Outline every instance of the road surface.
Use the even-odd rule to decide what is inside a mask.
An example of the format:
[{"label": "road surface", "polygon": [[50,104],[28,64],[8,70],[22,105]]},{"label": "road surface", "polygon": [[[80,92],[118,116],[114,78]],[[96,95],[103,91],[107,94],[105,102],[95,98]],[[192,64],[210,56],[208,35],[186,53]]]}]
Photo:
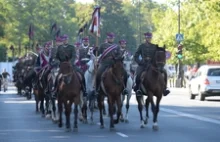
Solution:
[{"label": "road surface", "polygon": [[[79,123],[79,132],[65,132],[65,127],[61,128],[58,128],[57,124],[53,124],[52,121],[42,118],[40,114],[36,114],[34,100],[27,101],[24,97],[16,96],[14,87],[10,87],[8,92],[0,92],[0,142],[78,142],[220,142],[220,98],[217,97],[211,98],[207,101],[201,102],[198,99],[194,100],[190,100],[186,89],[180,88],[173,88],[170,95],[162,98],[161,106],[158,119],[159,131],[152,131],[152,117],[150,117],[149,124],[143,129],[140,128],[139,114],[136,103],[137,105],[134,95],[131,99],[131,106],[129,116],[129,123],[121,123],[116,126],[116,130],[112,132],[109,131],[109,118],[105,116],[105,129],[99,129],[99,115],[97,111],[95,114],[95,125],[85,124]],[[152,116],[151,111],[150,112],[150,116]],[[73,119],[73,113],[71,117]]]}]

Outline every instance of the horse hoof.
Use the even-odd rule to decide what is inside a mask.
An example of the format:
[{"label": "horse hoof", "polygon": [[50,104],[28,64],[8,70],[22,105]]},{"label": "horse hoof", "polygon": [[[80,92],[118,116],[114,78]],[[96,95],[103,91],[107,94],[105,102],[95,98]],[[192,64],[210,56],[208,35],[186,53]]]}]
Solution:
[{"label": "horse hoof", "polygon": [[148,120],[145,120],[144,123],[146,126],[148,124]]},{"label": "horse hoof", "polygon": [[100,125],[100,129],[104,129],[104,125]]},{"label": "horse hoof", "polygon": [[58,124],[58,127],[61,128],[62,126],[62,124]]},{"label": "horse hoof", "polygon": [[42,118],[46,117],[45,116],[45,114],[42,114]]},{"label": "horse hoof", "polygon": [[125,119],[125,123],[129,123],[129,120]]},{"label": "horse hoof", "polygon": [[92,122],[90,122],[90,125],[94,125],[95,124],[92,120]]},{"label": "horse hoof", "polygon": [[111,132],[115,131],[115,129],[116,128],[112,127],[110,129]]},{"label": "horse hoof", "polygon": [[121,122],[125,122],[125,120],[124,119],[120,119]]},{"label": "horse hoof", "polygon": [[74,132],[78,132],[78,128],[74,128],[73,131]]},{"label": "horse hoof", "polygon": [[46,117],[46,119],[51,119],[51,115],[49,114],[47,114]]},{"label": "horse hoof", "polygon": [[153,125],[153,127],[152,127],[154,131],[158,131],[159,129],[158,125]]},{"label": "horse hoof", "polygon": [[67,129],[64,131],[69,132],[72,130],[70,128],[65,128]]},{"label": "horse hoof", "polygon": [[140,128],[145,128],[145,126],[143,125],[141,125]]},{"label": "horse hoof", "polygon": [[118,120],[114,120],[114,124],[118,124],[120,122]]}]

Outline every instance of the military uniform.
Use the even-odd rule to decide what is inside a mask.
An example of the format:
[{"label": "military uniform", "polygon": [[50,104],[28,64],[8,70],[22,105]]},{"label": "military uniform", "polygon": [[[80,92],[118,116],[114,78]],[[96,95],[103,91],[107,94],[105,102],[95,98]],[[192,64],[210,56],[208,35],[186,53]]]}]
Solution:
[{"label": "military uniform", "polygon": [[[134,56],[134,60],[137,62],[138,66],[136,72],[136,85],[134,89],[134,91],[137,91],[138,90],[140,86],[139,87],[140,83],[140,76],[143,71],[144,71],[145,67],[145,65],[150,63],[153,58],[154,54],[155,53],[157,48],[155,44],[148,43],[144,43],[140,45],[136,52]],[[143,57],[142,58],[142,60],[139,59],[139,56]]]},{"label": "military uniform", "polygon": [[113,64],[114,64],[113,58],[115,57],[119,57],[121,55],[118,55],[122,52],[120,52],[120,48],[118,46],[111,43],[103,43],[98,50],[98,54],[101,55],[102,55],[104,51],[108,48],[112,46],[116,46],[116,48],[110,52],[103,58],[100,60],[99,61],[99,65],[97,73],[96,82],[96,86],[97,88],[96,87],[97,92],[98,92],[100,88],[101,76],[104,71],[110,66]]},{"label": "military uniform", "polygon": [[[75,47],[71,45],[67,44],[65,44],[60,46],[59,46],[57,50],[56,58],[61,62],[65,62],[70,61],[72,65],[74,70],[80,73],[82,77],[82,91],[84,92],[84,96],[87,96],[86,90],[85,79],[83,74],[75,65],[76,54]],[[57,79],[56,78],[55,87],[56,88],[57,83]]]},{"label": "military uniform", "polygon": [[[134,56],[134,60],[137,62],[138,66],[136,72],[136,85],[134,89],[134,92],[135,90],[136,94],[140,94],[142,93],[140,89],[140,78],[141,74],[144,70],[147,65],[152,62],[153,59],[156,51],[157,49],[157,45],[153,44],[149,42],[147,42],[142,44],[141,44],[137,50]],[[165,70],[163,70],[165,82],[166,85],[167,83],[167,75]],[[151,38],[152,36],[152,34],[150,33],[145,33],[145,35],[147,38]],[[166,87],[163,93],[166,97],[167,94],[169,94],[169,90],[166,90]],[[141,56],[142,59],[140,60],[139,56]]]}]

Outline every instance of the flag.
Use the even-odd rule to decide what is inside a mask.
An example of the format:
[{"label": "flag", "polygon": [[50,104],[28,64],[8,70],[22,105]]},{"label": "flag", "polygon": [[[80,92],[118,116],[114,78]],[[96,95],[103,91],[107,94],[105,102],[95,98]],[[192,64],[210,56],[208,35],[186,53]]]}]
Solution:
[{"label": "flag", "polygon": [[56,32],[56,37],[59,37],[61,32],[60,27]]},{"label": "flag", "polygon": [[34,34],[32,23],[31,25],[30,23],[28,35],[30,40],[33,38]]},{"label": "flag", "polygon": [[96,7],[92,15],[92,20],[91,24],[89,28],[89,31],[93,34],[94,34],[99,37],[100,37],[100,7]]},{"label": "flag", "polygon": [[84,32],[86,30],[88,25],[87,22],[86,22],[83,27]]},{"label": "flag", "polygon": [[82,29],[84,28],[80,28],[77,35],[79,36],[84,30]]},{"label": "flag", "polygon": [[51,28],[50,34],[51,33],[52,33],[55,28],[55,32],[57,29],[57,25],[58,24],[54,23]]}]

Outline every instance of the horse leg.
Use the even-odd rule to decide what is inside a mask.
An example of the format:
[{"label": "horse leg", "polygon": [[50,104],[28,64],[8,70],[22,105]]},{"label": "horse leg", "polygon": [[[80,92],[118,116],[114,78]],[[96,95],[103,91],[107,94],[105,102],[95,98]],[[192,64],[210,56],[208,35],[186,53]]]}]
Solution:
[{"label": "horse leg", "polygon": [[[156,101],[156,105],[154,110],[153,119],[153,130],[158,130],[159,128],[157,123],[157,119],[159,111],[159,106],[161,98],[162,97],[157,97]],[[153,100],[152,103],[154,104]],[[161,92],[161,94],[162,94],[162,93]]]},{"label": "horse leg", "polygon": [[77,121],[78,117],[77,119],[78,115],[78,105],[76,104],[74,104],[74,131],[78,131],[78,126]]},{"label": "horse leg", "polygon": [[71,131],[70,122],[70,117],[72,102],[68,100],[64,102],[65,111],[66,121],[66,130],[67,132]]},{"label": "horse leg", "polygon": [[122,107],[121,113],[121,117],[120,118],[121,122],[124,122],[125,120],[123,114],[123,110],[122,112],[123,108],[123,103],[125,99],[125,95],[121,95],[121,109]]},{"label": "horse leg", "polygon": [[37,90],[34,90],[35,102],[36,106],[35,104],[36,109],[36,113],[39,112],[38,103],[39,105],[39,95]]},{"label": "horse leg", "polygon": [[117,105],[117,118],[118,119],[114,120],[115,125],[116,124],[120,123],[119,122],[120,117],[122,113],[122,106],[121,97],[117,97],[117,101],[116,99]]},{"label": "horse leg", "polygon": [[145,127],[143,117],[142,110],[143,112],[143,96],[136,96],[136,99],[138,103],[138,109],[140,114],[140,118],[141,124],[140,128],[144,128]]},{"label": "horse leg", "polygon": [[94,110],[95,104],[95,99],[94,98],[90,98],[89,101],[89,107],[91,115],[90,118],[92,126],[94,124],[93,117]]},{"label": "horse leg", "polygon": [[51,102],[52,100],[52,106],[53,114],[53,118],[52,118],[55,123],[57,122],[56,108],[56,101],[55,103],[56,100],[52,98]]},{"label": "horse leg", "polygon": [[88,123],[87,118],[87,99],[83,99],[82,113],[83,117],[83,121],[86,125]]},{"label": "horse leg", "polygon": [[46,118],[49,119],[51,118],[51,113],[49,109],[49,105],[50,101],[48,96],[45,95],[46,107]]},{"label": "horse leg", "polygon": [[108,96],[108,101],[109,109],[110,123],[110,131],[113,130],[114,130],[114,121],[113,117],[114,109],[114,102],[112,98],[110,97],[112,96]]},{"label": "horse leg", "polygon": [[62,127],[63,123],[62,122],[62,118],[63,108],[62,104],[61,99],[58,98],[58,105],[59,117],[59,121],[58,126],[61,127]]},{"label": "horse leg", "polygon": [[41,99],[40,104],[40,108],[42,113],[42,117],[45,117],[45,113],[44,104],[44,95],[42,93],[40,99],[41,97],[40,101]]},{"label": "horse leg", "polygon": [[128,117],[128,113],[130,105],[129,102],[130,102],[131,94],[130,92],[128,96],[127,95],[126,108],[126,112],[125,119],[125,123],[128,123],[129,122]]},{"label": "horse leg", "polygon": [[104,101],[104,97],[102,95],[98,95],[97,102],[98,100],[98,104],[100,115],[100,128],[103,129],[104,127],[103,115]]},{"label": "horse leg", "polygon": [[148,123],[149,115],[149,106],[150,100],[148,96],[147,99],[145,101],[146,114],[145,125]]}]

